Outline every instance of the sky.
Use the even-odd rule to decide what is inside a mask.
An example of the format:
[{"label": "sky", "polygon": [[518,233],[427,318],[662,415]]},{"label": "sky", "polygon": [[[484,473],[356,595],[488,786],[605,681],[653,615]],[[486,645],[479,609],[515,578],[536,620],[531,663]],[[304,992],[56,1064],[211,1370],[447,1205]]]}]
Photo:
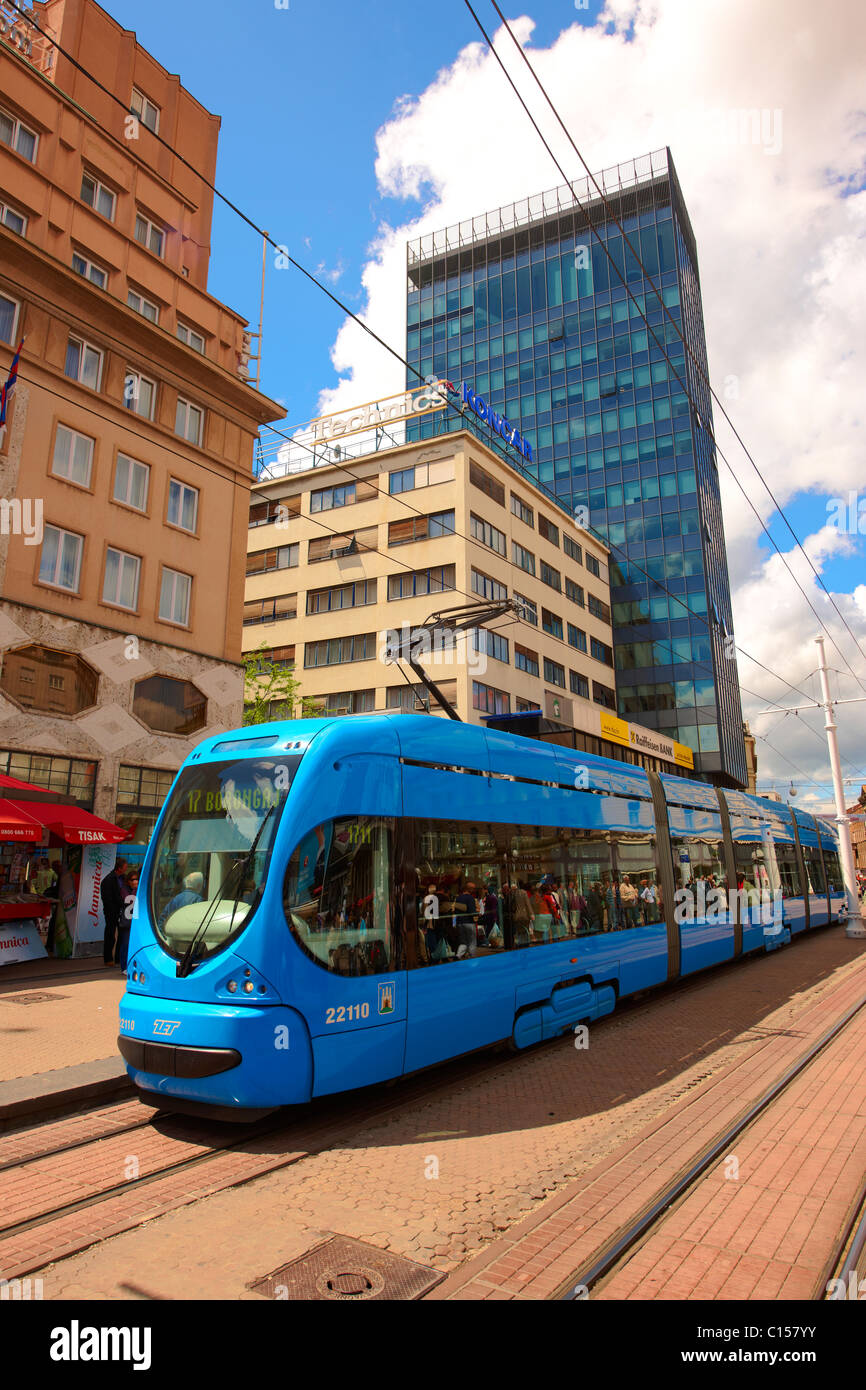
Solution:
[{"label": "sky", "polygon": [[[563,0],[536,0],[510,7],[499,3],[592,171],[670,144],[697,239],[711,380],[776,499],[774,503],[717,407],[721,484],[737,644],[770,670],[738,657],[745,712],[758,735],[759,787],[797,788],[796,805],[829,809],[828,765],[821,712],[767,713],[769,705],[804,705],[818,696],[816,633],[823,627],[827,643],[834,697],[866,696],[866,458],[863,447],[866,314],[866,11],[859,0],[759,0]],[[433,10],[400,0],[253,0],[232,8],[218,0],[107,0],[106,8],[209,109],[222,116],[217,186],[403,355],[406,240],[563,182],[485,44],[464,0],[447,0]],[[278,268],[268,257],[262,385],[293,423],[402,389],[405,370],[294,270]],[[262,242],[235,215],[217,203],[209,290],[255,322],[258,312]],[[473,5],[564,168],[575,178],[584,171],[541,100],[489,0]],[[866,702],[839,706],[840,742],[851,801],[866,780]],[[779,505],[856,637],[847,634],[775,506]],[[751,501],[818,613],[814,614],[762,530]]]}]

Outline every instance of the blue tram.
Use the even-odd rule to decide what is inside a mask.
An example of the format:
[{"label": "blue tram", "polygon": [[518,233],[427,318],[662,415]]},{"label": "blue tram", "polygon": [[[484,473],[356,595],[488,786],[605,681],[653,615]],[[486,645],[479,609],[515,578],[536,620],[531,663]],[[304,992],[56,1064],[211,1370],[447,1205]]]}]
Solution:
[{"label": "blue tram", "polygon": [[[142,1098],[160,1106],[245,1120],[283,1105],[382,1081],[506,1039],[520,1049],[612,1011],[619,999],[740,956],[778,946],[795,934],[843,918],[846,907],[836,841],[823,822],[783,804],[496,731],[420,715],[386,714],[273,723],[222,734],[200,743],[181,768],[155,828],[143,867],[131,936],[118,1044]],[[745,894],[761,889],[774,893],[781,910],[773,926]]]}]

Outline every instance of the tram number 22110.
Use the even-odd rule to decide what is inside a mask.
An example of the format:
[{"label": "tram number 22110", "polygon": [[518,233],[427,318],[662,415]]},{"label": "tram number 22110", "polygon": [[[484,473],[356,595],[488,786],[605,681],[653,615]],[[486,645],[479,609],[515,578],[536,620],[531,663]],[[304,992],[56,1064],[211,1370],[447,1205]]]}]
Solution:
[{"label": "tram number 22110", "polygon": [[370,1006],[368,1002],[358,1004],[327,1008],[326,1013],[326,1024],[341,1023],[363,1018],[368,1018],[370,1013]]}]

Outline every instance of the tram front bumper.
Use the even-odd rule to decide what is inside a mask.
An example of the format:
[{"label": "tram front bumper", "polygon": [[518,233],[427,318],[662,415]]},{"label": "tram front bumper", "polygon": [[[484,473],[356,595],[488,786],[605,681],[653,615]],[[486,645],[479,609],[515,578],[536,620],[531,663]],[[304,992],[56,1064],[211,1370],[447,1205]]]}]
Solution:
[{"label": "tram front bumper", "polygon": [[133,1083],[146,1093],[207,1105],[248,1109],[271,1108],[309,1101],[312,1090],[312,1051],[306,1023],[298,1011],[283,1005],[232,1005],[161,999],[127,990],[120,1002],[120,1032],[117,1043]]}]

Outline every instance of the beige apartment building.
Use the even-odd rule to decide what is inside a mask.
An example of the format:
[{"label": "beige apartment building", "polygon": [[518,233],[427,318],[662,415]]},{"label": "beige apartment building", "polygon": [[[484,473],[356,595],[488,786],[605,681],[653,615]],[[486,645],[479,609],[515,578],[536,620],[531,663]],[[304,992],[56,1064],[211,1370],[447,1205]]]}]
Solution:
[{"label": "beige apartment building", "polygon": [[40,26],[121,100],[116,104],[13,12],[0,27],[0,379],[5,380],[16,346],[24,339],[19,376],[0,447],[0,770],[75,798],[81,805],[133,829],[133,841],[145,844],[172,776],[192,746],[209,732],[242,722],[241,616],[253,451],[259,427],[284,412],[249,385],[247,321],[207,292],[213,193],[220,122],[93,0],[48,0],[31,8]]},{"label": "beige apartment building", "polygon": [[[607,549],[472,432],[461,430],[437,438],[359,454],[345,463],[321,463],[261,481],[252,487],[243,646],[293,668],[306,709],[340,714],[425,710],[447,717],[407,665],[390,662],[398,637],[416,634],[421,665],[464,720],[553,737],[584,750],[675,770],[693,766],[688,750],[616,717]],[[520,612],[506,611],[451,643],[446,627],[423,639],[419,629],[435,614],[469,605],[515,600]],[[286,713],[275,701],[273,715]]]}]

